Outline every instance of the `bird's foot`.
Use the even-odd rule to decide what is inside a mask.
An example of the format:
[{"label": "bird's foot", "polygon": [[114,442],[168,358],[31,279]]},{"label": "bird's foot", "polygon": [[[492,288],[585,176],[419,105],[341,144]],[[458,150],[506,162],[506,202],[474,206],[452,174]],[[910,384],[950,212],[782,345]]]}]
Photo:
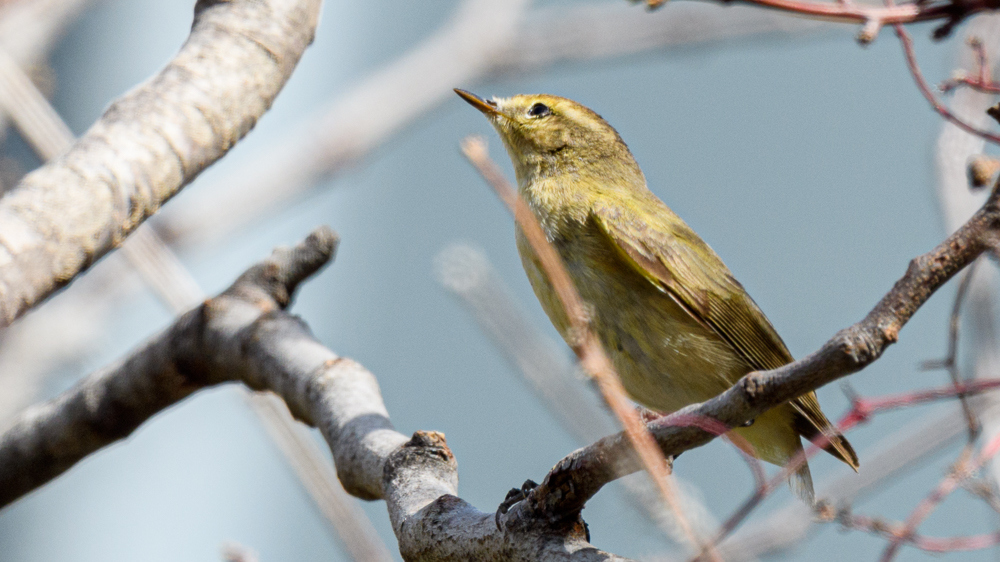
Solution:
[{"label": "bird's foot", "polygon": [[519,502],[525,499],[530,492],[539,485],[535,482],[529,479],[524,482],[520,488],[512,488],[507,494],[505,498],[496,511],[495,518],[496,525],[498,530],[502,530],[501,523],[501,516],[507,513],[509,509]]}]

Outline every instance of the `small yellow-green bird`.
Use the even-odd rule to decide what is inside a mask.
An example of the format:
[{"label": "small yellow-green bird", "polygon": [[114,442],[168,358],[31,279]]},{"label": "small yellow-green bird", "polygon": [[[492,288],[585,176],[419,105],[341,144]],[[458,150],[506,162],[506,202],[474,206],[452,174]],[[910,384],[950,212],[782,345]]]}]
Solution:
[{"label": "small yellow-green bird", "polygon": [[[593,308],[592,326],[607,350],[626,390],[638,402],[664,414],[717,396],[750,371],[775,369],[794,360],[773,326],[714,251],[689,227],[647,188],[644,175],[615,129],[593,111],[569,99],[550,95],[524,95],[486,100],[457,88],[457,94],[486,115],[498,132],[513,163],[521,196],[526,200],[561,257],[583,300]],[[858,458],[850,444],[830,423],[821,410],[815,393],[811,392],[759,416],[751,426],[733,429],[752,446],[751,455],[783,467],[802,447],[800,436],[813,440],[823,434],[830,440],[824,449],[857,470]],[[525,271],[543,308],[564,338],[569,324],[532,248],[518,228],[517,245]],[[811,501],[814,493],[808,466],[804,464],[789,482],[799,495]]]}]

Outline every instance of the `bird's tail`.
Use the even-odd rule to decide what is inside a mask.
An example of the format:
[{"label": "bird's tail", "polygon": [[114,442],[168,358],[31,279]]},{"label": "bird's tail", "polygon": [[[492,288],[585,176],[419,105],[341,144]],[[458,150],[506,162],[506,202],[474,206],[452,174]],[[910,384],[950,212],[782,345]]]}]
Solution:
[{"label": "bird's tail", "polygon": [[809,505],[815,504],[815,496],[811,474],[808,464],[803,462],[802,466],[789,476],[788,480],[789,486],[794,493]]},{"label": "bird's tail", "polygon": [[811,392],[790,402],[797,414],[794,420],[795,429],[801,435],[810,441],[822,445],[824,450],[850,466],[857,472],[859,468],[859,459],[853,448],[844,436],[832,425],[819,408],[815,393]]}]

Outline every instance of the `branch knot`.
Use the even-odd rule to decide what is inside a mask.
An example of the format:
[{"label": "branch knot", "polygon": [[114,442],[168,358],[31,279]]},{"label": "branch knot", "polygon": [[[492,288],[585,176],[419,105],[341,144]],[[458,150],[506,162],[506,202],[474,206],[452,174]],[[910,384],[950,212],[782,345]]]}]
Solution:
[{"label": "branch knot", "polygon": [[451,476],[442,476],[446,474],[454,474],[457,470],[457,462],[446,442],[444,434],[440,432],[418,430],[413,435],[411,439],[400,446],[388,456],[383,467],[383,481],[388,489],[390,483],[399,478],[406,478],[408,473],[415,471],[427,471],[441,473],[443,480],[450,480]]}]

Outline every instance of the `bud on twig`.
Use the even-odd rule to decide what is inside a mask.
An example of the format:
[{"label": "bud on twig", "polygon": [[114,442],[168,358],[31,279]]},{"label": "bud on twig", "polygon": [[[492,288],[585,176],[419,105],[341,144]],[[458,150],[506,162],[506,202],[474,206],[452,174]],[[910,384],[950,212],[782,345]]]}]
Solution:
[{"label": "bud on twig", "polygon": [[1000,160],[984,155],[977,155],[970,159],[967,170],[970,186],[974,188],[981,188],[992,183],[993,179],[1000,170]]}]

